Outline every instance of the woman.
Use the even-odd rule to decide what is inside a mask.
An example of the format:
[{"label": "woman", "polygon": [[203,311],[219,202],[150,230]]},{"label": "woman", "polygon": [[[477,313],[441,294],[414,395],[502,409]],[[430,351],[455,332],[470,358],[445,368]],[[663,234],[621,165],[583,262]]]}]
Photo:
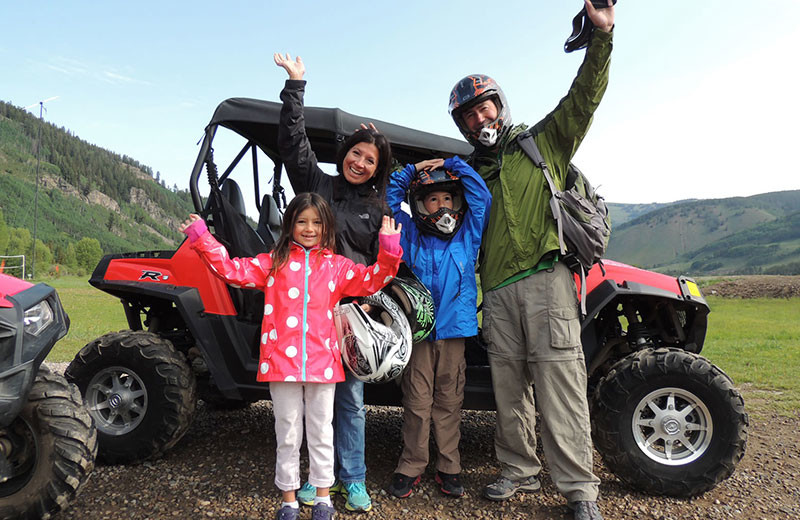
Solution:
[{"label": "woman", "polygon": [[[336,220],[336,252],[358,263],[369,265],[376,261],[378,250],[378,234],[384,214],[391,214],[384,201],[385,191],[391,159],[391,150],[388,140],[372,126],[358,130],[344,141],[337,157],[338,176],[329,176],[320,169],[306,133],[303,110],[304,80],[305,67],[301,58],[291,59],[289,55],[274,54],[275,63],[286,70],[289,77],[280,95],[283,105],[281,112],[278,137],[279,151],[295,193],[310,191],[318,193],[329,202]],[[365,411],[363,401],[363,383],[348,373],[345,381],[337,384],[335,398],[335,414],[334,423],[337,482],[330,491],[346,495],[348,511],[367,512],[373,507],[365,486],[366,470],[364,457],[365,437]],[[312,505],[317,490],[306,482],[297,494],[298,501],[306,505]]]}]

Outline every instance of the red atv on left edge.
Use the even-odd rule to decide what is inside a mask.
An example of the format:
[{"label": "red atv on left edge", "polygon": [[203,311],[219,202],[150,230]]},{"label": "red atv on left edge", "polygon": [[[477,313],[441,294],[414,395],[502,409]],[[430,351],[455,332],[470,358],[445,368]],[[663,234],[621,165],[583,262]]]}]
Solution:
[{"label": "red atv on left edge", "polygon": [[88,479],[94,467],[97,444],[96,431],[91,417],[84,407],[78,389],[42,364],[55,343],[68,332],[69,320],[54,289],[43,283],[37,285],[0,273],[0,519],[32,519],[47,518],[66,507],[75,497]]}]

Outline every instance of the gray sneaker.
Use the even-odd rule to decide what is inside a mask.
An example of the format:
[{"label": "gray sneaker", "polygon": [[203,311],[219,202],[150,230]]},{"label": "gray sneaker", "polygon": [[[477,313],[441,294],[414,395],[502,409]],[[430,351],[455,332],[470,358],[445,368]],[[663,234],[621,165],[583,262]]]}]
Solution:
[{"label": "gray sneaker", "polygon": [[524,479],[516,480],[511,480],[501,475],[496,481],[488,485],[484,489],[484,496],[491,500],[498,501],[502,501],[506,500],[512,496],[518,491],[537,491],[542,487],[536,476],[532,476]]},{"label": "gray sneaker", "polygon": [[574,511],[574,520],[604,520],[595,501],[578,501],[568,504]]}]

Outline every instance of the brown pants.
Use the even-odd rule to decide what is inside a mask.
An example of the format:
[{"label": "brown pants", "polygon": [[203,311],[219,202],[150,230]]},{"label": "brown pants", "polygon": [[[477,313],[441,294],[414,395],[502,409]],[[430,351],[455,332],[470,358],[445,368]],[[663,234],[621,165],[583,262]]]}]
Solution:
[{"label": "brown pants", "polygon": [[536,404],[542,421],[541,429],[544,452],[550,467],[552,479],[560,493],[570,501],[597,500],[599,480],[592,472],[592,446],[587,398],[587,379],[584,359],[580,341],[580,327],[575,283],[569,270],[560,262],[552,269],[539,272],[502,288],[484,293],[483,334],[489,344],[489,359],[497,408],[495,446],[497,459],[501,464],[503,476],[515,480],[538,475],[542,465],[536,454],[537,439],[535,434]]},{"label": "brown pants", "polygon": [[395,472],[414,477],[424,473],[429,460],[428,446],[431,421],[438,452],[436,467],[438,471],[451,474],[460,473],[461,469],[459,452],[461,407],[463,403],[465,375],[464,338],[454,338],[430,342],[424,341],[414,345],[409,363],[402,377],[403,403],[404,408],[402,433],[403,439],[403,450]]}]

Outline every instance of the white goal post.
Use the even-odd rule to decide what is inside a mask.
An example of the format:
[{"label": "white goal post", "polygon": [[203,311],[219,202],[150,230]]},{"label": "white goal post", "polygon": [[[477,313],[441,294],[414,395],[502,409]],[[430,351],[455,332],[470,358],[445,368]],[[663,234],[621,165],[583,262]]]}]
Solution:
[{"label": "white goal post", "polygon": [[25,255],[16,255],[4,256],[0,255],[0,273],[8,274],[25,280]]}]

